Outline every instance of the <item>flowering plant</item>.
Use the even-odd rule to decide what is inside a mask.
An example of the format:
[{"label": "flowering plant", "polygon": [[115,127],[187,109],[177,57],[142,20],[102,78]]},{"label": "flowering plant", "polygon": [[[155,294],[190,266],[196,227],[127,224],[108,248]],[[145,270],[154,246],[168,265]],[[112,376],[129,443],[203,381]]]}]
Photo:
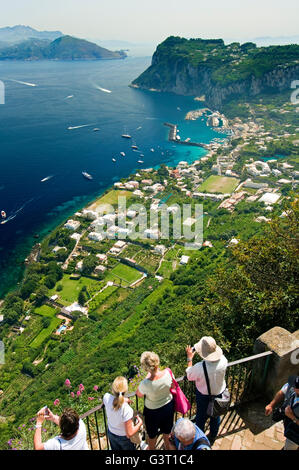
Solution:
[{"label": "flowering plant", "polygon": [[[64,394],[59,398],[55,399],[52,406],[49,406],[50,410],[56,415],[61,415],[64,408],[74,408],[80,416],[91,408],[91,403],[94,403],[93,408],[98,405],[103,401],[97,395],[99,387],[96,384],[93,388],[93,393],[90,395],[87,393],[83,384],[81,384],[72,391],[73,387],[69,378],[64,381]],[[15,437],[11,439],[6,443],[11,450],[33,450],[33,440],[35,432],[35,425],[36,417],[33,417],[25,424],[20,425],[15,432]],[[42,441],[44,442],[53,437],[59,434],[59,427],[49,420],[44,420],[42,427]]]}]

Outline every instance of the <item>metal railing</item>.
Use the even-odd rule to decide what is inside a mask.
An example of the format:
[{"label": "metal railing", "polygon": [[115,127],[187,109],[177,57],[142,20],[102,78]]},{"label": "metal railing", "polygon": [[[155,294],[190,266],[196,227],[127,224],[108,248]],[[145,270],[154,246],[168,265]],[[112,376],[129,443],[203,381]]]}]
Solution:
[{"label": "metal railing", "polygon": [[[245,358],[240,360],[228,363],[226,377],[226,381],[231,397],[230,405],[229,409],[231,410],[245,403],[256,400],[261,396],[267,375],[269,363],[273,351],[268,351],[263,353]],[[104,404],[102,404],[81,415],[81,419],[85,421],[87,428],[89,446],[91,450],[109,450],[108,430],[107,417]],[[176,379],[184,393],[190,401],[191,407],[188,413],[188,419],[194,419],[196,412],[196,401],[195,382],[189,382],[185,375]],[[133,401],[131,405],[134,410],[139,411],[144,410],[140,408],[140,401],[134,391],[125,395]],[[176,412],[174,418],[174,423],[180,416]]]}]

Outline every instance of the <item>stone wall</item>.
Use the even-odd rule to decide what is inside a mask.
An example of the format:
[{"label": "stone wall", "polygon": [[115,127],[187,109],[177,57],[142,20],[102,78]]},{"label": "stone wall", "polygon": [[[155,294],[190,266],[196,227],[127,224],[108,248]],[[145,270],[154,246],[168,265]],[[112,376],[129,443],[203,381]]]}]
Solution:
[{"label": "stone wall", "polygon": [[272,351],[273,353],[269,358],[269,362],[267,374],[264,384],[262,383],[263,375],[260,370],[255,376],[255,386],[258,388],[263,387],[263,395],[269,400],[273,398],[276,393],[287,381],[289,376],[294,375],[299,375],[299,330],[293,333],[279,327],[275,327],[260,336],[256,341],[254,347],[254,354],[258,354],[267,351]]}]

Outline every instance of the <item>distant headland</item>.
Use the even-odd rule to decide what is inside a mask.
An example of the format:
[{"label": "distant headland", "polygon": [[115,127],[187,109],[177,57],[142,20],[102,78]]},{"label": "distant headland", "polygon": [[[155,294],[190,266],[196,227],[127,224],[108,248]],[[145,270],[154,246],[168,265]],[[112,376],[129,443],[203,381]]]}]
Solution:
[{"label": "distant headland", "polygon": [[28,26],[20,26],[0,28],[0,60],[90,60],[113,59],[123,59],[128,56],[124,50],[112,51],[85,40],[66,35],[59,31],[38,31]]}]

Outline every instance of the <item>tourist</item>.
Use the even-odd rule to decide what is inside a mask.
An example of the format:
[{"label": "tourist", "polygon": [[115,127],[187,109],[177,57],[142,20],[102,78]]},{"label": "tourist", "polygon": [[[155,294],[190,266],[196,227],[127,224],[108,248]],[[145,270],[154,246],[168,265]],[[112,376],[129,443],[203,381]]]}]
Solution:
[{"label": "tourist", "polygon": [[[84,422],[79,417],[78,413],[74,410],[70,408],[65,408],[61,416],[55,415],[46,407],[41,410],[37,413],[36,428],[34,439],[34,450],[89,450],[86,438],[86,430]],[[43,443],[42,442],[42,427],[45,420],[51,421],[60,427],[61,434]]]},{"label": "tourist", "polygon": [[149,439],[149,450],[154,450],[159,432],[163,434],[164,444],[165,451],[169,449],[169,435],[173,427],[174,411],[174,401],[170,389],[172,385],[172,376],[168,370],[159,370],[160,363],[159,356],[153,352],[146,351],[141,356],[141,366],[148,374],[146,378],[140,383],[136,393],[139,398],[145,395],[144,416],[146,428]]},{"label": "tourist", "polygon": [[112,384],[112,394],[106,393],[103,398],[103,402],[105,406],[108,423],[108,436],[112,450],[116,451],[121,450],[135,450],[135,445],[131,442],[130,438],[139,431],[143,423],[141,418],[137,415],[136,418],[136,423],[134,426],[133,419],[134,411],[129,405],[129,399],[125,397],[125,394],[128,390],[128,383],[126,377],[117,377]]},{"label": "tourist", "polygon": [[[204,336],[194,347],[195,351],[188,345],[186,349],[188,366],[186,370],[187,377],[189,381],[195,381],[196,385],[196,401],[197,405],[196,420],[196,424],[203,432],[205,429],[205,425],[208,418],[207,410],[210,399],[208,388],[204,373],[203,362],[205,362],[210,385],[211,395],[220,398],[226,387],[225,376],[227,365],[227,361],[221,349],[212,337]],[[210,417],[210,432],[207,436],[212,446],[217,436],[220,425],[220,416]],[[191,364],[196,351],[204,361],[199,362],[194,365]]]},{"label": "tourist", "polygon": [[265,413],[268,417],[273,411],[275,406],[282,402],[283,402],[281,409],[282,413],[284,413],[283,419],[284,427],[284,435],[286,439],[284,450],[298,450],[299,446],[299,376],[292,376],[284,386],[278,391],[273,399],[265,408]]},{"label": "tourist", "polygon": [[195,424],[187,418],[180,418],[174,426],[170,439],[170,450],[212,450],[208,439],[201,429]]}]

